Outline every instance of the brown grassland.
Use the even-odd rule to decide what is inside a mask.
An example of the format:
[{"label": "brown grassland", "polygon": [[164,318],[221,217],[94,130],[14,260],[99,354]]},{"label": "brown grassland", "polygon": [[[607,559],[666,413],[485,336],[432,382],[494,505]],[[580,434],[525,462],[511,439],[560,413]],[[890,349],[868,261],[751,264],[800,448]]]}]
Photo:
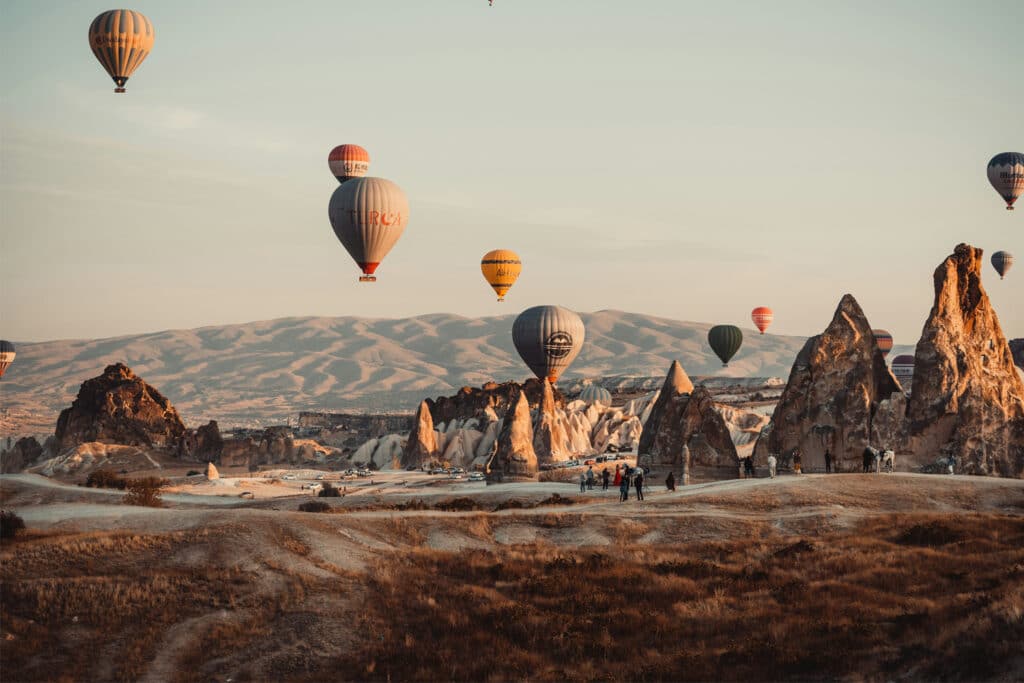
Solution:
[{"label": "brown grassland", "polygon": [[589,503],[480,510],[463,502],[335,515],[250,509],[204,510],[164,509],[129,519],[169,519],[176,529],[148,530],[126,518],[117,530],[68,526],[33,529],[0,547],[0,670],[4,681],[529,680],[806,680],[810,679],[1021,680],[1024,670],[1024,488],[985,484],[944,491],[926,482],[909,494],[906,481],[850,477],[827,486],[778,484],[740,493],[657,499],[645,507]]}]

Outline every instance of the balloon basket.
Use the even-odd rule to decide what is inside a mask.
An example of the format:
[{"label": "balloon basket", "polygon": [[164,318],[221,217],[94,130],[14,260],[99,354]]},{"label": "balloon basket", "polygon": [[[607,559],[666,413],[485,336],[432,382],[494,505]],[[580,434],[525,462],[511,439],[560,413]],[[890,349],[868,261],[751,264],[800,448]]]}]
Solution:
[{"label": "balloon basket", "polygon": [[125,93],[126,91],[124,87],[115,87],[114,92],[117,93]]},{"label": "balloon basket", "polygon": [[375,276],[371,275],[364,275],[359,277],[359,281],[362,282],[376,282],[377,278]]},{"label": "balloon basket", "polygon": [[502,297],[497,299],[497,302],[503,302],[506,300]]},{"label": "balloon basket", "polygon": [[1006,210],[1011,211],[1015,210],[1015,207],[1011,205],[1006,207]]}]

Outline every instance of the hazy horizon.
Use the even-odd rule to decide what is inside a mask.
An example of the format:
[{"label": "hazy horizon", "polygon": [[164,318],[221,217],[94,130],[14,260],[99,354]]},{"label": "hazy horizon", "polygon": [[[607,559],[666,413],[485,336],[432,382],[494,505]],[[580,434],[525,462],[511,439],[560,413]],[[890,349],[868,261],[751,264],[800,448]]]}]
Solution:
[{"label": "hazy horizon", "polygon": [[[998,151],[1024,151],[1018,71],[1001,46],[1016,44],[1024,10],[1021,2],[786,3],[614,2],[499,0],[342,4],[310,0],[288,6],[253,1],[242,11],[195,1],[134,3],[156,26],[156,46],[120,96],[89,50],[85,29],[104,7],[82,2],[7,2],[0,34],[6,48],[0,128],[0,276],[2,337],[16,341],[100,338],[304,316],[412,317],[442,311],[467,317],[505,315],[545,302],[584,311],[619,310],[677,320],[750,326],[749,310],[767,304],[777,313],[770,333],[808,337],[824,329],[844,292],[855,295],[873,325],[891,330],[899,344],[915,343],[932,303],[932,272],[960,241],[985,248],[985,284],[1007,337],[1024,337],[1024,271],[999,280],[987,259],[1000,248],[1024,258],[1024,211],[1007,212],[985,178],[985,164]],[[357,283],[358,271],[331,231],[326,206],[336,183],[327,170],[326,153],[342,141],[361,144],[371,152],[371,174],[393,179],[409,194],[410,225],[371,286]],[[504,304],[497,304],[478,271],[479,256],[496,247],[514,248],[524,259],[524,273]]]}]

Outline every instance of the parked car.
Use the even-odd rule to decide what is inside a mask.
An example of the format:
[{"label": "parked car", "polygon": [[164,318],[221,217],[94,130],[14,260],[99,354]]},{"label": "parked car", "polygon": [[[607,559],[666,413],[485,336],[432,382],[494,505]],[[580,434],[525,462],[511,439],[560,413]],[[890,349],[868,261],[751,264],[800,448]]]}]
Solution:
[{"label": "parked car", "polygon": [[485,481],[486,477],[482,472],[474,472],[469,475],[468,480],[474,482]]},{"label": "parked car", "polygon": [[430,474],[432,475],[445,474],[446,472],[447,471],[442,468],[435,468],[430,470]]},{"label": "parked car", "polygon": [[583,464],[586,465],[592,465],[596,464],[596,463],[595,459],[586,459]]},{"label": "parked car", "polygon": [[320,481],[325,479],[325,474],[320,473],[316,478],[316,480]]},{"label": "parked car", "polygon": [[361,469],[356,472],[357,476],[362,477],[368,477],[372,475],[371,471],[367,469]]},{"label": "parked car", "polygon": [[454,471],[449,474],[449,478],[452,479],[461,479],[463,478],[463,474]]},{"label": "parked car", "polygon": [[348,468],[350,469],[345,470],[344,475],[349,476],[357,475],[356,474],[356,470],[352,468]]}]

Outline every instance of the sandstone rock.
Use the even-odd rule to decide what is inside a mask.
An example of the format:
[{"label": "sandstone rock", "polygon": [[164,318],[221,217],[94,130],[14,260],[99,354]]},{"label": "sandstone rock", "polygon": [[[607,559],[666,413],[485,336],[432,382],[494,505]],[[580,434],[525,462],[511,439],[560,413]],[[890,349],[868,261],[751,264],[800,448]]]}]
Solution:
[{"label": "sandstone rock", "polygon": [[437,436],[434,430],[434,425],[428,403],[425,399],[419,406],[412,431],[407,441],[401,461],[403,467],[412,466],[421,467],[435,458],[438,452]]},{"label": "sandstone rock", "polygon": [[533,447],[533,432],[528,399],[524,389],[514,401],[512,409],[505,415],[502,428],[498,438],[496,451],[488,465],[489,474],[492,479],[534,479],[538,473],[538,462]]},{"label": "sandstone rock", "polygon": [[17,473],[37,463],[44,454],[44,449],[34,437],[22,437],[7,450],[0,454],[0,473]]},{"label": "sandstone rock", "polygon": [[[644,423],[644,428],[638,447],[638,452],[658,457],[666,455],[671,458],[674,454],[663,454],[659,452],[659,448],[671,441],[670,433],[675,429],[675,422],[670,419],[664,419],[675,399],[692,393],[694,389],[692,382],[677,360],[672,362],[658,397],[654,402],[649,414]],[[658,434],[661,429],[664,433]]]},{"label": "sandstone rock", "polygon": [[265,428],[259,446],[260,453],[263,457],[262,464],[271,464],[292,463],[295,455],[294,442],[291,430],[288,426],[274,426]]},{"label": "sandstone rock", "polygon": [[[463,421],[473,418],[486,420],[486,410],[500,415],[506,413],[521,392],[525,393],[530,407],[536,407],[542,401],[545,383],[535,378],[530,378],[523,383],[509,382],[498,384],[490,381],[479,388],[464,387],[451,397],[440,397],[434,400],[426,399],[435,426],[441,423],[449,424],[457,419]],[[565,399],[556,387],[553,392],[555,407],[562,408],[565,404]]]},{"label": "sandstone rock", "polygon": [[224,441],[220,433],[218,423],[212,420],[206,425],[201,426],[195,430],[188,430],[179,442],[178,451],[178,456],[184,459],[190,459],[205,462],[219,462],[223,451]]},{"label": "sandstone rock", "polygon": [[[788,465],[795,447],[801,450],[803,471],[824,470],[824,451],[829,450],[838,469],[850,471],[859,469],[863,450],[869,444],[898,448],[902,439],[903,424],[898,409],[887,412],[884,425],[872,425],[880,403],[891,399],[894,393],[903,394],[876,347],[869,322],[854,297],[846,293],[841,300],[829,325],[822,334],[808,339],[795,361],[787,384],[773,414],[771,429],[767,436],[767,450],[778,455],[781,467]],[[764,450],[755,446],[755,453],[761,456]]]},{"label": "sandstone rock", "polygon": [[213,462],[207,462],[206,476],[207,480],[215,480],[220,478],[219,472]]},{"label": "sandstone rock", "polygon": [[566,426],[564,417],[561,411],[556,408],[551,382],[544,381],[539,406],[533,428],[533,448],[539,464],[570,459]]},{"label": "sandstone rock", "polygon": [[174,449],[187,431],[177,412],[167,399],[135,374],[125,365],[118,363],[107,367],[102,375],[84,382],[72,406],[62,411],[58,419],[55,434],[59,450],[67,449],[82,443],[95,442]]},{"label": "sandstone rock", "polygon": [[933,460],[936,455],[957,457],[959,472],[1019,477],[1024,473],[1024,385],[1015,369],[1011,350],[982,284],[982,250],[961,243],[934,272],[935,301],[916,348],[912,393],[907,408],[912,451],[916,458]]}]

